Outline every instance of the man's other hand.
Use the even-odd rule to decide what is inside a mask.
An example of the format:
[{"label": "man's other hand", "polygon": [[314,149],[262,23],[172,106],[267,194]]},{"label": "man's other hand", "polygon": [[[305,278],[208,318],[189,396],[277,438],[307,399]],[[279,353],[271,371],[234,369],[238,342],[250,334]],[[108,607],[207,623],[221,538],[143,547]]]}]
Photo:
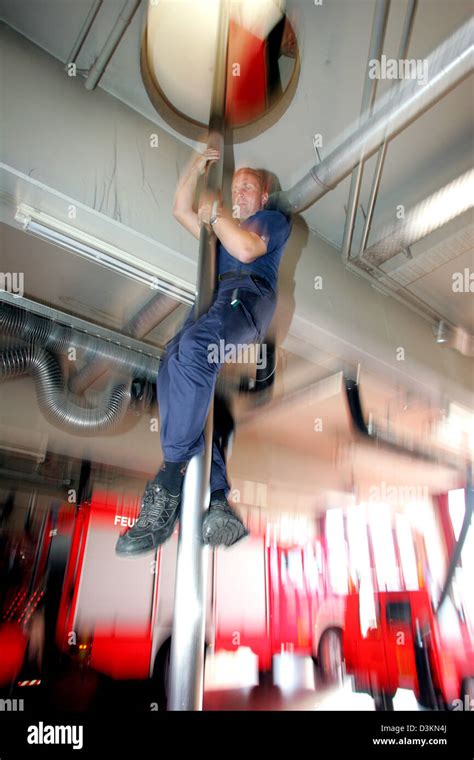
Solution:
[{"label": "man's other hand", "polygon": [[217,150],[211,148],[207,148],[204,152],[196,157],[194,164],[199,175],[203,174],[206,168],[206,164],[216,161],[220,158],[220,152]]}]

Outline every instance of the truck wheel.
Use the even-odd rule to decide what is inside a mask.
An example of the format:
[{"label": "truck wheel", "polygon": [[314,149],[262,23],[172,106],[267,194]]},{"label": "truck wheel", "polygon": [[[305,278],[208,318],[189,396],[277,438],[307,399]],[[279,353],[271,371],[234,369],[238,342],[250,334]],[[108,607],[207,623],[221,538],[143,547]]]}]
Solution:
[{"label": "truck wheel", "polygon": [[390,695],[384,692],[381,692],[373,695],[375,711],[394,711],[393,699],[393,695]]},{"label": "truck wheel", "polygon": [[274,676],[273,661],[270,670],[262,671],[259,670],[258,677],[258,683],[259,687],[270,688],[274,686]]},{"label": "truck wheel", "polygon": [[318,664],[319,670],[323,679],[326,683],[342,683],[344,675],[342,637],[341,630],[334,628],[325,631],[322,636],[319,644],[318,653]]}]

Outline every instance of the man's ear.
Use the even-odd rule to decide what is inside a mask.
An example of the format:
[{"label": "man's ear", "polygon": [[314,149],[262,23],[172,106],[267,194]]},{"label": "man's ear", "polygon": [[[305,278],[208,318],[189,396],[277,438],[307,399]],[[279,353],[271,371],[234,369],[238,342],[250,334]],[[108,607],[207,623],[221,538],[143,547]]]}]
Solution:
[{"label": "man's ear", "polygon": [[267,192],[263,192],[261,198],[261,208],[263,208],[266,204],[268,200],[269,196],[269,193]]}]

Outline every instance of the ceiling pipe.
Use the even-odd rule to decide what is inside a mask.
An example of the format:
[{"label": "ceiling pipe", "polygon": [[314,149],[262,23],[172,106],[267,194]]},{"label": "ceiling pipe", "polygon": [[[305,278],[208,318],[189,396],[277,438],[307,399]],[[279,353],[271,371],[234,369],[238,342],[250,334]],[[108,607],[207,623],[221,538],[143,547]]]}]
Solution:
[{"label": "ceiling pipe", "polygon": [[[455,350],[467,357],[474,357],[474,337],[462,328],[451,323],[438,312],[421,299],[400,286],[392,277],[377,268],[382,263],[421,239],[419,219],[429,204],[440,198],[438,192],[409,212],[407,219],[385,230],[379,241],[366,252],[366,246],[370,231],[388,144],[387,137],[379,150],[358,254],[346,263],[347,268],[372,283],[375,287],[391,296],[431,322],[437,342]],[[407,56],[417,8],[417,0],[410,0],[405,19],[398,56],[400,60]],[[430,223],[425,228],[423,237],[448,221],[446,214],[449,204],[446,199],[446,187],[445,194],[441,198],[441,213],[432,213]],[[474,189],[465,187],[465,198],[473,197]],[[458,180],[453,183],[452,191],[456,191],[456,184],[462,180]],[[462,205],[455,215],[462,213],[465,209]],[[442,328],[444,340],[438,339]],[[401,289],[405,292],[404,297],[400,293]],[[466,208],[473,204],[467,203]]]},{"label": "ceiling pipe", "polygon": [[103,3],[103,0],[94,0],[89,12],[85,20],[77,38],[66,61],[65,68],[67,71],[70,64],[75,62],[89,33],[92,26]]},{"label": "ceiling pipe", "polygon": [[[376,94],[378,81],[376,78],[370,78],[369,73],[371,61],[376,60],[380,61],[385,37],[390,7],[390,0],[377,0],[375,8],[366,69],[366,76],[363,91],[361,109],[361,120],[367,114],[371,115]],[[344,261],[349,257],[351,248],[357,209],[361,186],[365,157],[361,155],[359,163],[352,172],[341,254]]]},{"label": "ceiling pipe", "polygon": [[[359,248],[359,252],[355,258],[360,257],[365,249],[370,232],[372,220],[384,165],[388,143],[386,136],[383,143],[380,147],[377,156],[376,166],[368,203],[367,212],[365,220]],[[410,0],[407,10],[401,38],[398,56],[399,60],[404,60],[407,56],[412,33],[418,4],[418,0]],[[392,86],[391,91],[393,95],[394,87]]]},{"label": "ceiling pipe", "polygon": [[115,24],[97,58],[88,73],[85,83],[85,88],[92,91],[97,85],[115,51],[140,4],[142,0],[127,0],[124,5]]},{"label": "ceiling pipe", "polygon": [[367,160],[386,139],[391,139],[432,106],[470,74],[473,70],[474,30],[474,20],[470,19],[438,47],[427,59],[429,82],[421,86],[416,79],[401,84],[383,98],[371,117],[358,127],[334,150],[320,163],[316,165],[291,189],[274,194],[269,199],[268,208],[279,208],[288,213],[300,212],[312,205],[332,189],[351,172],[363,154]]}]

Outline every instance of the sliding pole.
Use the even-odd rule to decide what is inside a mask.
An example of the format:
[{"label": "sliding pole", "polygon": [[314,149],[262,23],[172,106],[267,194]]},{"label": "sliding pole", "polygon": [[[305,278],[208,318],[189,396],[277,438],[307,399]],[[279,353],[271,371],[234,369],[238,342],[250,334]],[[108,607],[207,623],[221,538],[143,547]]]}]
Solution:
[{"label": "sliding pole", "polygon": [[[213,406],[212,402],[204,431],[205,448],[202,453],[193,457],[188,466],[184,482],[179,534],[173,627],[172,631],[168,709],[175,711],[202,709],[204,678],[204,658],[207,586],[208,548],[202,544],[201,529],[202,516],[209,503],[209,487],[212,450]],[[223,179],[228,31],[229,27],[227,0],[221,0],[220,4],[214,77],[209,126],[209,146],[220,151],[220,159],[209,166],[205,175],[204,192],[221,193]],[[216,278],[216,237],[210,228],[203,224],[200,235],[195,320],[207,311],[212,303]]]}]

